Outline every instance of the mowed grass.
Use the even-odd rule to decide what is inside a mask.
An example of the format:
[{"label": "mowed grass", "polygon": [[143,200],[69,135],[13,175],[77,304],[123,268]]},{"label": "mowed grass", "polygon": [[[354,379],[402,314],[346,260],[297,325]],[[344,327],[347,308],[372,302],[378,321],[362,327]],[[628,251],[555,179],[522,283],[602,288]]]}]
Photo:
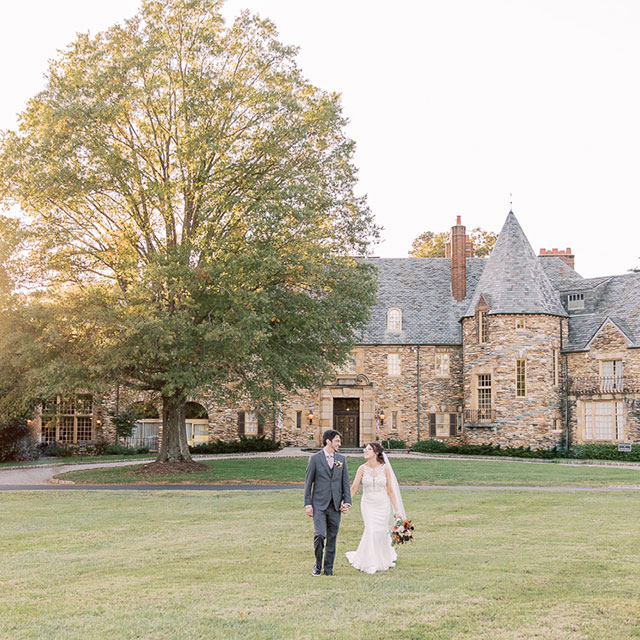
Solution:
[{"label": "mowed grass", "polygon": [[[527,463],[509,460],[493,461],[466,459],[392,458],[392,464],[401,484],[503,486],[566,486],[587,487],[640,486],[640,469],[583,465]],[[130,473],[136,467],[117,467],[77,471],[56,476],[60,478],[83,484],[139,483],[152,481],[156,483],[276,483],[301,483],[304,479],[307,458],[246,458],[236,459],[207,460],[203,462],[211,469],[204,472],[148,477]],[[363,462],[362,458],[349,457],[348,462],[351,479],[355,474],[358,466]]]},{"label": "mowed grass", "polygon": [[401,549],[397,568],[371,577],[349,568],[343,553],[356,548],[363,528],[358,506],[342,520],[335,577],[312,578],[312,521],[305,516],[298,490],[212,492],[190,491],[91,492],[87,491],[0,492],[0,637],[15,640],[108,640],[311,639],[426,639],[442,640],[601,639],[624,640],[639,637],[638,577],[640,570],[640,512],[637,492],[574,491],[477,491],[405,489],[405,506],[416,527],[416,542]]}]

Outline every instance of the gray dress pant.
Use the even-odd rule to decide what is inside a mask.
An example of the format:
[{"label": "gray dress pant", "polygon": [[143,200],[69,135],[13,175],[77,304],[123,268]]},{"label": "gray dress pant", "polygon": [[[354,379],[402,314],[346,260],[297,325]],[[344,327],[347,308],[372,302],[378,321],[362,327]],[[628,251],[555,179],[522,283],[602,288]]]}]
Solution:
[{"label": "gray dress pant", "polygon": [[341,515],[340,511],[336,510],[332,501],[325,509],[319,509],[314,507],[313,519],[314,523],[314,533],[315,567],[318,571],[322,571],[323,567],[323,552],[326,538],[326,550],[324,554],[324,572],[330,574],[333,572],[333,568],[336,551],[336,542],[340,523]]}]

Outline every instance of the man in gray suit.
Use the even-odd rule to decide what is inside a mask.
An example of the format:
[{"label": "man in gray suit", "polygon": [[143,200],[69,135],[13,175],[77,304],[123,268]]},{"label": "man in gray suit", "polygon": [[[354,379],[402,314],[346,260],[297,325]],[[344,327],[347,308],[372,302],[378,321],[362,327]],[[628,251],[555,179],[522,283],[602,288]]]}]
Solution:
[{"label": "man in gray suit", "polygon": [[350,485],[348,471],[345,457],[337,453],[341,443],[341,434],[334,430],[326,430],[323,435],[324,449],[310,457],[305,474],[305,504],[306,514],[314,520],[314,538],[315,564],[311,575],[320,577],[323,565],[323,552],[326,539],[326,552],[324,556],[324,575],[333,575],[333,566],[335,557],[337,536],[340,523],[341,513],[347,514],[351,505]]}]

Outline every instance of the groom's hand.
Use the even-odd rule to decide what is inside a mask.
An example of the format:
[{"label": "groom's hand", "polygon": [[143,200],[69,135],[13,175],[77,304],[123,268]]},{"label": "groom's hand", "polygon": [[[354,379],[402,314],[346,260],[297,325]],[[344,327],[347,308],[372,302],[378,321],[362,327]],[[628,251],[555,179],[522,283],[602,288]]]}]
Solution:
[{"label": "groom's hand", "polygon": [[340,509],[341,513],[348,514],[349,512],[350,504],[345,504],[344,501],[341,504]]},{"label": "groom's hand", "polygon": [[306,506],[305,508],[306,514],[307,516],[312,517],[313,517],[313,507],[311,506]]}]

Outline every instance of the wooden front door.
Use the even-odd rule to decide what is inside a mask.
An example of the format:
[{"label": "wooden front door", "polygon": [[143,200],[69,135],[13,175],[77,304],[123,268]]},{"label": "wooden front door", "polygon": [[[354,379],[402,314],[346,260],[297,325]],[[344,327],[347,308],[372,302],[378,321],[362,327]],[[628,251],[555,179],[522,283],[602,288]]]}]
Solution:
[{"label": "wooden front door", "polygon": [[342,446],[347,447],[359,447],[359,398],[334,398],[334,428],[342,434]]}]

